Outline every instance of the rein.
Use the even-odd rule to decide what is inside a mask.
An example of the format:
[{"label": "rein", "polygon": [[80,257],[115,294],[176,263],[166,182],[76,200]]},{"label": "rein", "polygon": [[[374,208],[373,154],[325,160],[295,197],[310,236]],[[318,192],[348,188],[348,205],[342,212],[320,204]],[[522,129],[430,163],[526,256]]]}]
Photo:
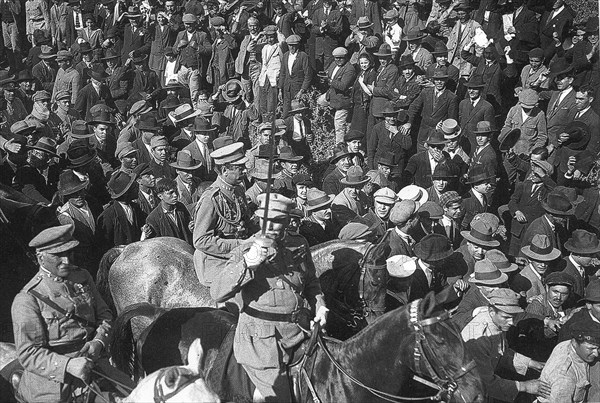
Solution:
[{"label": "rein", "polygon": [[[372,313],[384,313],[386,309],[380,310],[376,310],[371,307],[375,300],[377,296],[375,295],[371,300],[365,300],[364,296],[365,294],[365,287],[364,285],[367,271],[367,267],[372,268],[377,268],[380,266],[366,264],[366,260],[370,253],[376,245],[372,243],[365,252],[363,256],[359,262],[361,273],[359,280],[359,300],[362,306],[363,318],[367,317]],[[382,268],[386,268],[383,265]]]},{"label": "rein", "polygon": [[[448,401],[458,389],[456,381],[475,368],[475,362],[472,360],[453,374],[449,374],[441,363],[437,360],[423,330],[424,327],[428,327],[440,322],[446,328],[455,336],[455,332],[443,322],[449,318],[449,314],[445,312],[437,317],[419,320],[418,315],[418,308],[420,300],[415,300],[410,305],[410,317],[409,321],[415,332],[415,343],[414,350],[415,372],[420,366],[422,361],[429,376],[434,380],[434,383],[414,374],[413,379],[427,386],[439,390],[435,395],[420,397],[411,397],[394,395],[371,387],[361,382],[346,371],[333,356],[323,341],[322,337],[318,337],[318,344],[335,367],[353,383],[367,390],[374,395],[384,400],[395,403],[403,401],[417,401],[421,400],[444,401],[444,394]],[[434,363],[441,373],[441,377],[433,366],[430,360],[435,361]]]}]

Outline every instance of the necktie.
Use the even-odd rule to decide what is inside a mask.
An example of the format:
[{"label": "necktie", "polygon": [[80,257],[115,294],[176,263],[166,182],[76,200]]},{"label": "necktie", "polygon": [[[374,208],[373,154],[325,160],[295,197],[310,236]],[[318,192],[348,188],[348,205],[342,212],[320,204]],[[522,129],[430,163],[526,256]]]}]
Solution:
[{"label": "necktie", "polygon": [[450,225],[446,227],[447,229],[447,235],[450,240],[453,241],[453,220],[450,220]]},{"label": "necktie", "polygon": [[151,193],[148,199],[150,207],[153,209],[156,207],[156,201],[154,197]]},{"label": "necktie", "polygon": [[80,13],[77,11],[75,11],[75,23],[76,29],[79,29],[81,26],[81,20]]}]

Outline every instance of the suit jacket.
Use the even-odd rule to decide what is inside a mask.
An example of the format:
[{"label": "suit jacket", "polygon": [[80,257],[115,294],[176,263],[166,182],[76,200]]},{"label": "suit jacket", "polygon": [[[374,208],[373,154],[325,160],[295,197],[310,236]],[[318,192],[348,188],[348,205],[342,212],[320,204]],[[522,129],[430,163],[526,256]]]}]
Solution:
[{"label": "suit jacket", "polygon": [[471,274],[474,273],[475,260],[468,250],[468,245],[466,242],[457,249],[453,259],[453,263],[457,266],[458,272],[463,273],[462,279],[466,281],[470,278]]},{"label": "suit jacket", "polygon": [[[472,65],[461,57],[461,51],[466,45],[475,35],[475,30],[481,27],[479,23],[471,19],[466,24],[466,28],[462,31],[460,21],[457,21],[452,30],[448,39],[447,46],[449,50],[448,58],[449,62],[459,69],[461,76],[467,76],[471,73]],[[459,30],[461,30],[461,34],[459,38]]]},{"label": "suit jacket", "polygon": [[462,203],[462,210],[464,214],[461,224],[462,230],[468,230],[471,222],[475,215],[486,212],[490,211],[490,202],[485,194],[484,196],[485,204],[482,204],[477,198],[473,192],[473,190],[470,190],[467,195],[463,198]]},{"label": "suit jacket", "polygon": [[[187,145],[184,149],[190,152],[192,156],[196,161],[200,161],[203,165],[197,170],[198,176],[205,180],[216,179],[216,175],[212,169],[214,166],[214,162],[210,156],[210,154],[213,150],[211,146],[208,144],[207,157],[211,160],[207,162],[202,153],[196,141],[194,140]],[[211,168],[209,171],[206,166],[210,166]]]},{"label": "suit jacket", "polygon": [[[312,34],[315,38],[315,56],[324,55],[329,56],[336,47],[343,43],[342,30],[343,32],[343,20],[340,11],[336,8],[331,9],[328,16],[325,15],[324,8],[321,6],[314,11],[311,18],[313,23],[312,28]],[[326,20],[327,24],[326,28],[323,33],[320,30],[321,22]]]},{"label": "suit jacket", "polygon": [[323,183],[322,187],[324,192],[328,194],[332,194],[336,195],[340,193],[346,186],[339,181],[346,176],[336,167],[332,172],[325,177]]},{"label": "suit jacket", "polygon": [[374,83],[373,94],[371,101],[371,116],[375,111],[379,112],[382,111],[387,102],[397,99],[397,95],[394,91],[394,87],[399,74],[398,69],[394,64],[391,63],[386,66],[378,68]]},{"label": "suit jacket", "polygon": [[559,98],[560,91],[545,91],[540,93],[542,99],[549,99],[547,112],[546,113],[547,124],[548,142],[554,146],[558,146],[557,140],[559,135],[564,132],[569,123],[573,121],[576,111],[575,100],[576,92],[573,88],[562,100],[556,107],[555,105]]},{"label": "suit jacket", "polygon": [[498,139],[499,142],[503,141],[506,135],[513,129],[517,128],[521,130],[520,138],[513,148],[516,154],[530,155],[531,151],[536,147],[545,146],[548,138],[547,131],[546,117],[543,111],[537,107],[534,107],[527,118],[523,121],[521,105],[517,104],[510,109],[506,118],[505,122]]},{"label": "suit jacket", "polygon": [[530,263],[523,268],[519,274],[523,277],[527,279],[531,282],[531,288],[526,292],[527,298],[533,297],[539,295],[546,296],[546,292],[545,287],[541,278],[535,273],[534,273]]},{"label": "suit jacket", "polygon": [[332,220],[338,230],[340,229],[358,216],[362,216],[367,213],[369,202],[368,198],[364,192],[360,191],[358,193],[358,200],[349,197],[345,191],[341,191],[333,200],[331,206],[332,216]]},{"label": "suit jacket", "polygon": [[118,167],[120,163],[119,162],[115,155],[116,149],[116,140],[113,134],[108,134],[105,141],[104,146],[101,146],[99,142],[95,136],[89,137],[89,143],[94,146],[102,162],[108,163],[114,168]]},{"label": "suit jacket", "polygon": [[476,308],[489,305],[489,301],[482,293],[479,287],[475,285],[471,285],[464,295],[458,306],[456,312],[451,316],[451,321],[455,323],[461,331],[473,318],[473,312]]},{"label": "suit jacket", "polygon": [[593,187],[584,190],[583,192],[584,200],[575,208],[575,216],[579,220],[577,224],[579,228],[584,228],[597,234],[600,232],[600,193],[599,188]]},{"label": "suit jacket", "polygon": [[540,20],[539,29],[541,48],[551,56],[553,53],[554,42],[553,33],[557,31],[559,40],[563,42],[573,22],[573,15],[566,5],[563,10],[551,19],[554,10],[546,11],[542,16]]},{"label": "suit jacket", "polygon": [[391,228],[389,231],[389,237],[388,237],[390,249],[390,256],[402,255],[411,257],[415,257],[414,256],[413,246],[409,245],[397,232],[395,228]]},{"label": "suit jacket", "polygon": [[422,90],[420,94],[410,106],[408,111],[409,117],[409,122],[414,126],[420,117],[421,121],[417,138],[418,144],[423,144],[429,134],[430,129],[435,128],[439,122],[449,118],[458,120],[458,100],[456,95],[446,89],[439,95],[437,101],[435,98],[435,91],[433,87],[429,87]]},{"label": "suit jacket", "polygon": [[530,245],[533,238],[536,234],[545,235],[548,237],[553,248],[558,248],[556,249],[562,250],[562,246],[561,246],[566,239],[562,239],[562,243],[560,238],[566,238],[563,236],[559,237],[559,232],[562,232],[553,229],[548,222],[545,215],[542,216],[532,221],[527,228],[523,234],[521,241],[521,247],[525,246]]},{"label": "suit jacket", "polygon": [[307,91],[312,80],[313,74],[308,55],[305,52],[299,51],[293,63],[291,73],[288,66],[290,53],[286,52],[283,56],[281,66],[278,83],[278,86],[283,92],[284,99],[292,99],[300,89]]},{"label": "suit jacket", "polygon": [[152,158],[150,154],[149,153],[147,148],[143,142],[142,138],[139,138],[132,142],[132,147],[138,150],[137,159],[139,164],[145,163],[149,163]]},{"label": "suit jacket", "polygon": [[149,54],[151,47],[151,36],[146,29],[139,27],[137,28],[135,34],[132,30],[132,28],[128,23],[123,30],[123,46],[121,50],[121,59],[123,66],[129,57],[129,53],[133,51],[136,57]]},{"label": "suit jacket", "polygon": [[351,17],[352,21],[357,21],[359,17],[367,16],[373,24],[372,28],[374,33],[378,34],[382,34],[382,27],[381,23],[382,19],[381,12],[381,7],[380,2],[376,1],[369,0],[367,1],[358,1],[353,5]]},{"label": "suit jacket", "polygon": [[572,262],[568,255],[561,260],[560,265],[561,271],[568,274],[572,276],[575,281],[574,285],[571,290],[571,294],[569,298],[572,301],[577,302],[584,297],[585,288],[589,282],[589,278],[586,276],[581,276],[578,270]]},{"label": "suit jacket", "polygon": [[192,179],[192,183],[190,187],[190,190],[184,185],[179,176],[176,179],[176,180],[179,197],[179,201],[187,208],[190,213],[194,212],[195,204],[200,198],[205,189],[213,182],[202,181],[194,176]]},{"label": "suit jacket", "polygon": [[[409,277],[410,285],[408,300],[409,302],[423,298],[431,291],[437,294],[442,292],[448,285],[448,281],[445,275],[433,268],[431,284],[428,283],[427,278],[417,259],[417,268],[413,274]],[[456,299],[456,293],[454,292],[452,286],[444,292],[445,297],[440,299],[445,300],[452,299]]]},{"label": "suit jacket", "polygon": [[90,111],[92,106],[102,102],[114,108],[114,103],[112,99],[110,91],[106,85],[101,85],[99,94],[90,82],[79,91],[74,107],[87,121],[91,121],[92,117]]},{"label": "suit jacket", "polygon": [[390,131],[386,127],[386,122],[379,122],[374,127],[369,137],[368,135],[368,160],[367,164],[371,170],[377,168],[377,159],[385,152],[392,152],[395,156],[397,165],[400,161],[404,161],[405,156],[411,148],[412,144],[412,140],[409,134],[403,135],[399,132],[392,136]]},{"label": "suit jacket", "polygon": [[[529,179],[522,182],[517,182],[513,193],[508,204],[509,211],[513,217],[511,225],[511,235],[519,237],[528,225],[536,219],[542,216],[544,212],[541,201],[545,200],[547,195],[556,185],[548,177],[548,183],[543,183],[532,196],[533,182]],[[517,211],[521,211],[527,219],[526,223],[519,222],[514,216]]]},{"label": "suit jacket", "polygon": [[118,245],[126,245],[138,241],[141,236],[141,228],[143,223],[141,218],[143,214],[138,205],[134,203],[129,204],[132,210],[133,216],[133,223],[129,223],[124,210],[119,203],[113,200],[106,209],[102,212],[98,218],[96,227],[98,236],[102,243],[103,250],[107,250]]},{"label": "suit jacket", "polygon": [[151,196],[153,198],[154,202],[154,207],[152,207],[144,195],[143,195],[141,190],[139,190],[138,193],[138,197],[135,202],[140,208],[144,214],[146,218],[154,209],[159,203],[161,201],[154,194],[154,190]]},{"label": "suit jacket", "polygon": [[311,217],[307,219],[302,221],[299,229],[299,233],[307,240],[310,246],[314,246],[337,238],[337,233],[334,228],[333,223],[329,220],[325,225],[325,229]]},{"label": "suit jacket", "polygon": [[498,176],[498,162],[496,152],[492,146],[489,142],[485,147],[480,150],[474,149],[471,152],[471,156],[470,167],[480,164],[486,167],[491,174]]},{"label": "suit jacket", "polygon": [[[433,185],[431,178],[432,173],[429,158],[428,151],[423,151],[411,156],[403,172],[403,181],[406,185],[412,183],[426,189]],[[445,151],[444,154],[445,158],[451,158]]]},{"label": "suit jacket", "polygon": [[476,105],[474,107],[470,99],[461,100],[458,108],[459,124],[463,131],[463,136],[468,139],[471,147],[471,149],[466,151],[468,154],[477,147],[475,136],[473,132],[476,128],[478,122],[483,121],[487,121],[491,122],[492,126],[495,127],[495,114],[494,107],[481,96]]},{"label": "suit jacket", "polygon": [[580,116],[576,114],[575,121],[580,121],[584,123],[589,127],[591,136],[588,145],[587,150],[593,153],[593,154],[597,154],[600,150],[600,116],[590,107],[585,113]]},{"label": "suit jacket", "polygon": [[191,219],[191,216],[188,210],[181,202],[177,202],[175,209],[175,213],[177,224],[169,217],[167,215],[160,204],[147,216],[146,223],[152,228],[153,232],[152,237],[157,237],[166,236],[178,238],[183,240],[192,246],[192,235],[188,225]]},{"label": "suit jacket", "polygon": [[160,83],[156,72],[146,69],[134,71],[133,76],[133,83],[132,88],[130,92],[132,96],[141,96],[139,95],[142,91],[148,94],[152,94],[155,91],[160,88]]},{"label": "suit jacket", "polygon": [[55,68],[47,66],[41,61],[32,67],[32,76],[37,79],[43,88],[47,91],[51,92],[53,88],[55,79],[56,79],[57,71]]},{"label": "suit jacket", "polygon": [[343,66],[339,68],[333,77],[333,73],[338,64],[332,63],[328,69],[328,77],[330,77],[330,87],[328,93],[328,99],[331,107],[336,110],[343,109],[350,109],[352,105],[352,94],[353,84],[356,77],[356,71],[353,65],[348,62],[346,62]]},{"label": "suit jacket", "polygon": [[166,60],[164,53],[167,48],[171,48],[173,45],[178,32],[179,26],[174,24],[166,24],[162,30],[160,24],[156,23],[153,28],[153,37],[150,48],[150,54],[148,64],[149,68],[154,71],[163,71],[166,64]]},{"label": "suit jacket", "polygon": [[149,166],[152,171],[154,176],[158,180],[162,178],[173,179],[177,176],[175,168],[170,165],[168,161],[166,161],[162,164],[158,164],[152,157],[149,162]]}]

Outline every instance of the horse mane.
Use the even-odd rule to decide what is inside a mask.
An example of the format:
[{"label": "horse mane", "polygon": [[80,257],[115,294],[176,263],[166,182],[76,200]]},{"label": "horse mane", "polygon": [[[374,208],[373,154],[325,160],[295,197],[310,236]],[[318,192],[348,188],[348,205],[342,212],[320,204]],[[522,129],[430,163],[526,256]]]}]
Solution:
[{"label": "horse mane", "polygon": [[110,269],[115,260],[121,255],[125,247],[123,244],[110,249],[103,255],[99,264],[99,269],[96,276],[96,285],[99,292],[103,299],[115,315],[118,314],[110,291],[109,276]]},{"label": "horse mane", "polygon": [[145,302],[129,305],[117,318],[113,327],[113,342],[111,348],[111,357],[116,367],[130,376],[135,374],[137,379],[139,367],[139,359],[131,325],[131,319],[141,316],[152,319],[153,321],[169,310]]}]

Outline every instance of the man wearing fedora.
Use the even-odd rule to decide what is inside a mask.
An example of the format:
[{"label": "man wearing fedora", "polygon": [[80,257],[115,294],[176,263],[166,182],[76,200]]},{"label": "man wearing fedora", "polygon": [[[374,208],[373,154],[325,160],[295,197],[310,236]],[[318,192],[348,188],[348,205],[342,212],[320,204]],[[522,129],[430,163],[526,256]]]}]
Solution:
[{"label": "man wearing fedora", "polygon": [[41,137],[34,146],[28,146],[29,151],[26,163],[17,167],[13,181],[13,187],[32,199],[47,205],[52,201],[55,192],[58,179],[59,170],[57,164],[51,164],[52,159],[58,157],[56,153],[56,143],[53,139],[46,137]]},{"label": "man wearing fedora", "polygon": [[385,120],[375,124],[372,131],[368,137],[367,152],[367,164],[370,169],[376,169],[375,165],[381,156],[385,153],[391,152],[400,171],[404,168],[406,157],[412,146],[412,140],[409,134],[404,134],[400,129],[402,124],[408,120],[408,115],[403,111],[396,108],[389,102],[381,112]]},{"label": "man wearing fedora", "polygon": [[584,84],[577,89],[575,103],[576,101],[576,106],[577,112],[574,119],[575,122],[582,122],[588,126],[590,130],[591,138],[589,144],[589,151],[595,154],[600,151],[600,117],[596,111],[591,106],[595,99],[595,88],[588,84]]},{"label": "man wearing fedora", "polygon": [[483,382],[487,385],[486,392],[486,397],[503,401],[514,401],[520,391],[530,394],[547,396],[550,391],[549,385],[545,382],[537,379],[524,381],[516,381],[502,377],[497,370],[501,369],[509,373],[525,375],[529,368],[539,370],[543,368],[544,364],[514,351],[508,347],[506,333],[513,326],[516,315],[524,313],[519,303],[519,295],[510,289],[498,288],[489,293],[487,309],[481,310],[463,329],[461,334],[466,346],[473,355]]},{"label": "man wearing fedora", "polygon": [[25,119],[27,115],[27,110],[21,100],[16,95],[17,90],[15,86],[14,75],[12,76],[7,76],[0,80],[0,87],[6,101],[6,108],[0,109],[0,114],[8,127],[10,127],[17,122]]},{"label": "man wearing fedora", "polygon": [[224,108],[222,125],[219,131],[225,133],[236,141],[241,141],[250,144],[249,133],[249,127],[250,123],[258,120],[260,116],[259,112],[258,103],[255,101],[251,103],[247,100],[244,92],[242,83],[236,79],[230,79],[224,86],[220,86],[217,90],[217,99],[220,95],[225,102],[220,105],[215,105],[221,108]]},{"label": "man wearing fedora", "polygon": [[127,60],[144,55],[148,55],[151,47],[151,35],[145,28],[141,26],[141,14],[138,7],[134,5],[128,7],[128,11],[124,15],[128,20],[129,24],[126,24],[123,29],[123,46],[121,52],[121,60],[124,66]]},{"label": "man wearing fedora", "polygon": [[71,93],[71,100],[72,104],[75,104],[78,94],[80,88],[81,78],[78,71],[73,67],[73,56],[71,52],[67,50],[60,50],[57,54],[56,60],[59,66],[59,69],[57,73],[52,93],[52,101],[55,101],[56,94],[60,91],[67,91]]},{"label": "man wearing fedora", "polygon": [[447,88],[452,92],[456,92],[460,77],[460,73],[457,67],[449,63],[448,58],[448,49],[442,41],[437,41],[431,54],[434,58],[436,60],[425,69],[426,77],[432,77],[436,69],[443,68],[447,68],[448,76]]},{"label": "man wearing fedora", "polygon": [[92,120],[91,107],[99,103],[104,103],[109,106],[114,107],[114,102],[109,88],[105,84],[106,79],[109,77],[102,66],[98,64],[93,69],[87,70],[87,74],[90,78],[90,82],[79,91],[74,107],[87,121]]},{"label": "man wearing fedora", "polygon": [[402,128],[404,134],[409,133],[413,125],[417,124],[419,117],[421,119],[417,136],[418,151],[424,150],[424,144],[430,132],[436,128],[439,122],[449,118],[458,120],[458,100],[456,96],[445,87],[448,79],[447,69],[437,69],[431,78],[435,86],[423,89],[419,95],[410,106],[408,111],[409,117],[409,122],[404,124]]},{"label": "man wearing fedora", "polygon": [[543,281],[551,263],[561,256],[561,251],[553,247],[549,238],[545,235],[536,234],[529,244],[524,245],[521,249],[522,254],[524,255],[528,263],[519,274],[531,282],[531,287],[527,290],[526,295],[529,300],[534,297],[541,296],[546,297],[546,290]]},{"label": "man wearing fedora", "polygon": [[399,73],[396,65],[392,63],[392,52],[389,44],[383,42],[377,52],[372,53],[378,59],[379,63],[375,80],[372,84],[366,84],[372,95],[370,107],[370,111],[367,128],[367,133],[370,133],[375,124],[382,120],[380,117],[376,117],[388,102],[395,100],[397,95],[394,91],[394,87],[398,78]]},{"label": "man wearing fedora", "polygon": [[470,186],[469,192],[463,196],[462,208],[464,215],[462,220],[461,227],[464,230],[468,229],[474,216],[479,213],[489,212],[493,203],[493,195],[492,190],[495,184],[495,174],[492,173],[487,166],[479,164],[469,169],[467,176],[466,184]]},{"label": "man wearing fedora", "polygon": [[364,175],[362,169],[356,166],[348,168],[346,177],[340,180],[345,187],[340,193],[336,195],[332,203],[331,208],[334,223],[338,230],[356,217],[366,215],[369,204],[367,195],[362,191],[362,187],[371,180]]},{"label": "man wearing fedora", "polygon": [[308,189],[313,187],[313,182],[311,176],[303,173],[299,173],[293,176],[292,180],[295,190],[294,196],[293,200],[295,204],[295,208],[303,212],[304,214],[302,218],[308,217],[307,208],[307,195]]},{"label": "man wearing fedora", "polygon": [[[199,117],[201,112],[199,110],[195,110],[189,103],[178,103],[180,104],[167,114],[167,121],[172,122],[175,127],[175,130],[172,134],[170,142],[172,146],[179,150],[183,149],[193,143],[196,139],[193,129],[195,124],[195,119],[199,116],[198,124],[203,123],[204,130],[198,130],[199,134],[201,132],[206,135],[211,134],[207,131],[212,129],[212,127],[207,119],[203,117]],[[204,160],[204,157],[200,158],[201,157],[195,154],[195,150],[191,151],[195,159]]]},{"label": "man wearing fedora", "polygon": [[426,139],[426,148],[412,156],[410,158],[402,174],[404,183],[416,185],[426,189],[433,185],[432,179],[432,175],[438,165],[449,159],[449,155],[443,151],[445,146],[449,142],[444,137],[442,132],[432,129]]},{"label": "man wearing fedora", "polygon": [[402,39],[408,44],[402,56],[411,56],[418,68],[422,71],[426,71],[430,65],[434,63],[434,59],[431,53],[426,49],[421,46],[421,40],[426,36],[421,32],[421,28],[415,27],[411,28],[405,32]]},{"label": "man wearing fedora", "polygon": [[216,133],[216,129],[208,120],[198,115],[194,120],[191,130],[194,136],[194,140],[183,149],[189,151],[193,159],[197,161],[201,164],[201,168],[199,172],[203,180],[215,180],[215,174],[213,169],[214,163],[210,155],[213,150],[211,143]]},{"label": "man wearing fedora", "polygon": [[392,104],[396,107],[407,111],[410,105],[419,95],[422,89],[420,83],[419,85],[415,62],[411,56],[402,56],[399,61],[398,70],[400,74],[399,75],[394,88],[397,98],[392,101]]},{"label": "man wearing fedora", "polygon": [[312,129],[310,120],[307,116],[308,107],[298,100],[292,100],[290,106],[287,117],[284,121],[286,128],[285,132],[282,136],[282,141],[288,144],[296,154],[303,157],[302,163],[309,165],[312,161],[312,154],[310,146],[314,139],[314,135]]},{"label": "man wearing fedora", "polygon": [[465,85],[467,89],[468,98],[462,100],[459,104],[458,121],[463,131],[463,135],[469,140],[470,146],[470,150],[474,150],[477,146],[473,132],[476,130],[477,123],[481,121],[495,122],[495,114],[494,107],[486,100],[481,95],[485,84],[481,78],[477,77],[469,80]]},{"label": "man wearing fedora", "polygon": [[243,145],[240,141],[226,145],[211,152],[210,156],[214,160],[217,179],[204,192],[201,198],[196,204],[194,212],[193,243],[195,248],[194,259],[195,270],[201,284],[210,285],[219,274],[230,256],[230,252],[249,236],[249,232],[252,228],[252,224],[244,190],[241,185],[247,159],[243,152]]},{"label": "man wearing fedora", "polygon": [[420,206],[417,212],[419,216],[419,224],[409,233],[418,244],[425,236],[435,233],[445,235],[439,221],[442,217],[444,212],[443,208],[436,202],[429,200]]},{"label": "man wearing fedora", "polygon": [[89,180],[80,178],[73,170],[68,169],[62,172],[59,179],[58,188],[59,195],[63,204],[57,210],[58,221],[63,225],[72,225],[74,229],[72,236],[79,242],[78,246],[74,248],[74,261],[78,266],[87,270],[95,277],[100,259],[102,255],[98,251],[97,245],[96,220],[101,211],[101,206],[94,206],[93,198],[91,204],[88,201],[87,189],[89,185]]},{"label": "man wearing fedora", "polygon": [[[268,168],[269,164],[268,159],[258,158],[253,167],[248,171],[248,175],[253,183],[245,192],[246,197],[250,211],[253,213],[258,207],[257,196],[266,192],[268,173]],[[304,196],[306,196],[306,190],[304,190]]]},{"label": "man wearing fedora", "polygon": [[132,87],[130,93],[130,97],[136,100],[143,99],[149,101],[153,99],[157,95],[156,92],[160,87],[159,79],[155,71],[149,69],[147,62],[148,54],[143,54],[145,55],[136,56],[131,59],[134,66],[132,77]]},{"label": "man wearing fedora", "polygon": [[461,274],[463,279],[468,280],[475,269],[475,263],[484,259],[487,251],[500,246],[499,241],[493,238],[494,232],[491,224],[484,220],[473,220],[468,231],[464,230],[459,233],[464,240],[461,246],[456,251],[457,253],[456,258],[457,272]]},{"label": "man wearing fedora", "polygon": [[96,226],[102,252],[104,252],[118,245],[127,245],[131,243],[139,241],[142,233],[141,229],[144,223],[144,215],[138,205],[132,202],[137,196],[137,190],[135,186],[132,187],[136,179],[134,175],[129,175],[123,172],[119,172],[112,176],[107,185],[112,199],[108,206],[98,217]]},{"label": "man wearing fedora", "polygon": [[[40,83],[35,83],[35,78],[31,74],[29,70],[23,70],[18,73],[15,81],[17,86],[15,93],[16,97],[19,98],[25,107],[26,110],[30,110],[33,106],[32,96],[33,96],[35,88],[40,89],[38,85]],[[49,89],[42,87],[50,92],[52,91],[53,84],[49,85]]]},{"label": "man wearing fedora", "polygon": [[39,56],[40,61],[33,66],[31,70],[31,75],[41,83],[42,87],[47,91],[52,91],[57,74],[57,70],[55,66],[52,62],[56,55],[54,52],[52,47],[48,45],[41,45],[41,52]]},{"label": "man wearing fedora", "polygon": [[373,24],[366,15],[358,18],[356,23],[356,27],[345,40],[344,44],[351,54],[350,62],[353,66],[358,64],[359,55],[366,53],[371,53],[381,45],[381,38],[378,36],[373,34],[373,29],[372,31]]},{"label": "man wearing fedora", "polygon": [[146,219],[146,223],[142,228],[142,240],[157,237],[161,237],[166,236],[180,239],[192,245],[192,234],[189,227],[191,219],[189,209],[179,200],[178,183],[173,180],[162,178],[156,184],[155,189],[160,202],[156,208],[150,213]]},{"label": "man wearing fedora", "polygon": [[577,303],[584,295],[584,290],[592,278],[591,274],[594,270],[593,262],[595,257],[600,253],[600,242],[597,235],[582,229],[576,229],[572,234],[568,241],[563,245],[570,254],[562,259],[559,266],[563,273],[569,274],[573,278],[572,297],[571,304]]},{"label": "man wearing fedora", "polygon": [[548,194],[545,201],[542,201],[542,206],[545,212],[542,216],[532,221],[522,235],[521,244],[521,248],[531,244],[533,238],[537,235],[545,235],[550,241],[551,247],[561,250],[568,238],[567,229],[567,224],[575,209],[573,205],[565,195],[559,192],[553,191]]},{"label": "man wearing fedora", "polygon": [[299,233],[306,238],[310,246],[317,245],[337,238],[338,233],[335,229],[332,220],[331,204],[335,196],[333,195],[328,195],[324,192],[316,188],[309,188],[307,192],[306,210],[308,217],[301,222]]},{"label": "man wearing fedora", "polygon": [[342,146],[336,146],[332,157],[330,160],[330,164],[336,167],[328,174],[324,177],[322,188],[327,194],[331,194],[338,195],[345,187],[340,181],[345,177],[349,168],[353,165],[353,159],[356,153],[349,152],[345,144]]},{"label": "man wearing fedora", "polygon": [[112,116],[109,113],[100,111],[100,112],[90,118],[89,124],[94,135],[89,140],[90,145],[94,146],[102,163],[108,164],[110,167],[115,168],[119,165],[116,156],[116,152],[117,142],[113,131],[116,125],[113,120]]},{"label": "man wearing fedora", "polygon": [[486,168],[491,175],[498,176],[499,168],[496,151],[491,144],[491,138],[495,130],[491,122],[486,121],[482,121],[477,123],[475,130],[472,132],[475,142],[475,146],[471,151],[470,155],[471,159],[470,163],[469,170],[473,169],[477,166],[482,166]]},{"label": "man wearing fedora", "polygon": [[156,136],[157,136],[160,129],[155,118],[150,114],[145,114],[137,122],[137,128],[140,132],[140,136],[131,143],[133,147],[138,150],[138,163],[150,163],[152,156],[151,139]]},{"label": "man wearing fedora", "polygon": [[202,163],[194,158],[189,151],[184,150],[178,152],[176,162],[169,164],[176,170],[177,176],[176,180],[175,180],[180,202],[191,212],[193,212],[196,203],[200,198],[205,189],[209,186],[211,182],[201,180],[196,174],[197,170],[202,166]]},{"label": "man wearing fedora", "polygon": [[429,196],[428,201],[439,203],[441,196],[445,193],[452,190],[457,190],[459,171],[459,167],[450,160],[445,160],[436,166],[431,177],[433,185],[427,189],[427,191]]},{"label": "man wearing fedora", "polygon": [[289,50],[284,53],[278,81],[278,86],[282,93],[283,107],[282,115],[284,119],[289,117],[291,109],[295,109],[291,105],[293,100],[297,100],[308,90],[313,77],[313,71],[310,65],[309,57],[305,52],[300,50],[301,37],[297,35],[291,35],[285,40]]},{"label": "man wearing fedora", "polygon": [[276,159],[281,167],[282,168],[279,177],[274,180],[273,187],[277,192],[289,198],[293,197],[296,191],[293,181],[293,176],[297,174],[300,163],[302,160],[302,156],[297,156],[289,146],[281,147],[280,151]]},{"label": "man wearing fedora", "polygon": [[395,159],[394,154],[388,151],[381,154],[378,160],[376,161],[377,163],[376,169],[367,172],[367,176],[371,177],[372,181],[371,182],[379,186],[379,188],[389,187],[392,191],[397,192],[397,183],[391,180],[391,174],[392,170],[396,168],[397,164]]},{"label": "man wearing fedora", "polygon": [[88,71],[90,71],[97,64],[93,60],[93,50],[89,42],[85,41],[80,43],[78,52],[81,57],[81,61],[75,64],[75,69],[79,72],[81,79],[80,87],[84,87],[88,83],[89,79]]}]

